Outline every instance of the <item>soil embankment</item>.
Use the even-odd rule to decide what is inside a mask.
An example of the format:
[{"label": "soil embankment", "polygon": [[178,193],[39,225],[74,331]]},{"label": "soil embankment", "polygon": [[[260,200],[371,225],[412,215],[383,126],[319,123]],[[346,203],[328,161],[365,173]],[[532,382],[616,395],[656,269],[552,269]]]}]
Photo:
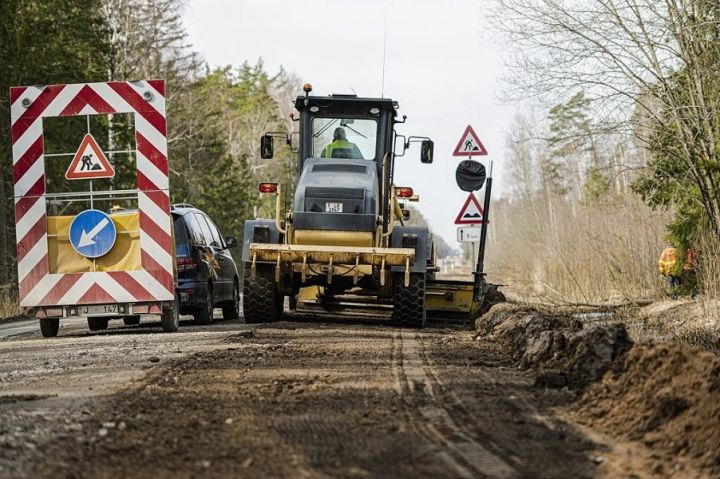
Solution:
[{"label": "soil embankment", "polygon": [[677,343],[647,344],[632,344],[622,323],[587,326],[568,316],[550,316],[529,308],[506,304],[497,306],[477,321],[478,337],[499,341],[511,353],[520,367],[537,371],[537,385],[575,389],[580,399],[572,406],[572,417],[580,423],[622,441],[633,441],[650,450],[657,461],[650,472],[661,477],[679,474],[682,468],[689,467],[713,477],[720,475],[720,358],[699,348]]}]

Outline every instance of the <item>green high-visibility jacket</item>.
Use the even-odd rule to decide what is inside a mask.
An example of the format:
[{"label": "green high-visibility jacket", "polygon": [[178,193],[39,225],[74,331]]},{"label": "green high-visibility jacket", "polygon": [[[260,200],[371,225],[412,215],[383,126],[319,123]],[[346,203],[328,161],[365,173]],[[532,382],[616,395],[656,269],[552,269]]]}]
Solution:
[{"label": "green high-visibility jacket", "polygon": [[322,152],[321,157],[328,158],[340,158],[363,159],[362,154],[357,146],[353,143],[346,140],[339,139],[334,141],[327,145],[325,147]]}]

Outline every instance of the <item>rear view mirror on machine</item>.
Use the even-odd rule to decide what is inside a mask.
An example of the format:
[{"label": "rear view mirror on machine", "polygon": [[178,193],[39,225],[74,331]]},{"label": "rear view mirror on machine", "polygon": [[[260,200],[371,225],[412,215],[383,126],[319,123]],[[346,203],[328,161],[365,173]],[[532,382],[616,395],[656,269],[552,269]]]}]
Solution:
[{"label": "rear view mirror on machine", "polygon": [[421,144],[421,162],[424,163],[429,164],[433,162],[433,155],[434,145],[433,141],[429,140],[423,140]]},{"label": "rear view mirror on machine", "polygon": [[229,236],[225,238],[226,249],[227,248],[232,248],[237,246],[238,242],[236,237],[234,236]]},{"label": "rear view mirror on machine", "polygon": [[271,159],[274,153],[273,149],[273,145],[274,141],[272,136],[268,135],[261,136],[261,159]]}]

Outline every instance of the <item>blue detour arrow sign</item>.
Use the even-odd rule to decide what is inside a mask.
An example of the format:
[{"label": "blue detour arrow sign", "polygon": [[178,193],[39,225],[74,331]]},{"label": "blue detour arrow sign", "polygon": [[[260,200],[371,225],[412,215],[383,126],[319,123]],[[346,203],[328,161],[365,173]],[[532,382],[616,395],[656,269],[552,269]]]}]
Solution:
[{"label": "blue detour arrow sign", "polygon": [[73,220],[70,226],[69,237],[72,246],[79,254],[88,258],[97,258],[103,256],[109,252],[115,244],[117,233],[115,225],[110,217],[105,213],[99,210],[89,209],[78,214]]}]

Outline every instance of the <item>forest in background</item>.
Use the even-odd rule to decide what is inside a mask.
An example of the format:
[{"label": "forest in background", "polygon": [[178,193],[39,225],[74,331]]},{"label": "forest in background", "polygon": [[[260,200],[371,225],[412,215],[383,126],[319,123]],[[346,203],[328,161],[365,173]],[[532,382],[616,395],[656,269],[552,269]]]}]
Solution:
[{"label": "forest in background", "polygon": [[666,285],[657,272],[657,259],[668,236],[684,255],[691,246],[699,252],[698,276],[701,294],[717,298],[720,287],[720,79],[720,4],[714,0],[572,0],[498,0],[495,15],[514,55],[509,55],[504,97],[512,101],[524,100],[532,106],[519,114],[507,134],[507,158],[512,194],[495,205],[491,231],[490,240],[492,272],[524,293],[562,302],[623,301],[666,294]]}]

